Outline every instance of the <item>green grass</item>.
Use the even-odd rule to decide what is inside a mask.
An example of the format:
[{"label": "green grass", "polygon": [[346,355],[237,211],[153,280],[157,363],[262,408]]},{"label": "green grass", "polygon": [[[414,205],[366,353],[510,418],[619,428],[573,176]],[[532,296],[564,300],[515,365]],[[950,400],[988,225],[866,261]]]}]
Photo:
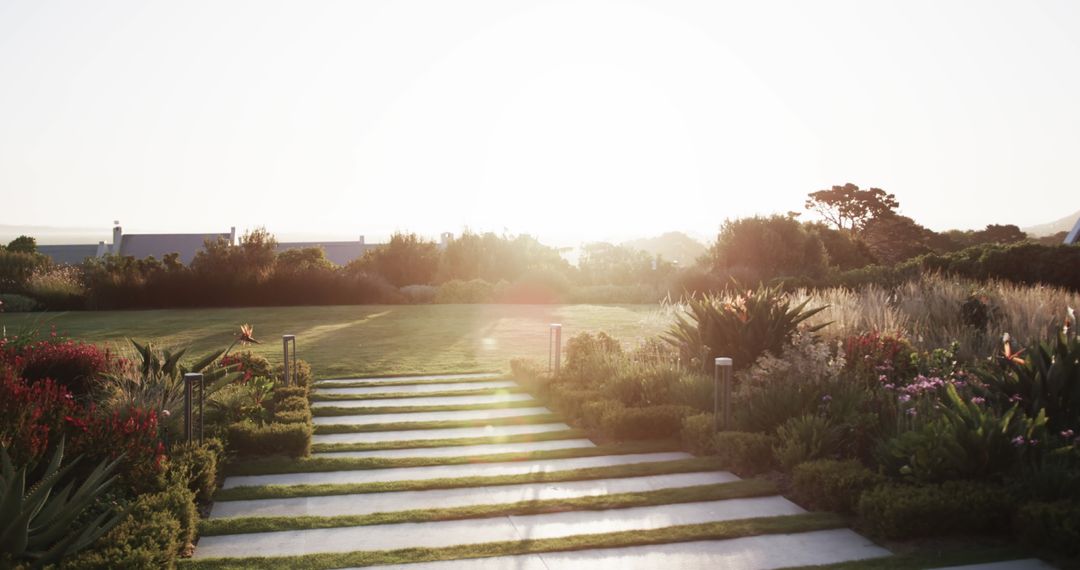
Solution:
[{"label": "green grass", "polygon": [[512,443],[547,441],[588,438],[588,432],[580,429],[569,429],[560,431],[490,437],[420,440],[399,441],[393,442],[357,443],[313,444],[312,452],[355,451],[370,451],[400,449],[408,449]]},{"label": "green grass", "polygon": [[519,401],[499,402],[483,404],[440,406],[414,406],[347,408],[349,407],[322,407],[312,408],[313,415],[320,416],[369,415],[395,413],[412,413],[442,411],[459,411],[492,409],[538,407],[538,400],[523,400]]},{"label": "green grass", "polygon": [[605,331],[631,345],[668,327],[671,317],[656,305],[369,305],[363,306],[219,308],[213,309],[0,314],[0,321],[12,335],[32,325],[47,332],[51,325],[72,337],[130,351],[125,339],[152,340],[162,346],[192,346],[192,354],[199,355],[229,345],[240,324],[252,323],[256,337],[264,342],[249,348],[277,363],[281,360],[281,334],[297,334],[297,355],[311,363],[318,378],[364,375],[392,375],[454,373],[507,370],[509,359],[516,357],[548,358],[548,323],[562,322],[565,340],[578,331]]},{"label": "green grass", "polygon": [[526,391],[520,387],[506,387],[504,388],[486,388],[462,391],[448,390],[444,391],[423,393],[411,392],[389,393],[361,394],[333,393],[321,393],[313,392],[310,396],[311,401],[372,400],[441,397],[496,395],[512,393],[521,393]]},{"label": "green grass", "polygon": [[315,388],[342,388],[375,387],[393,387],[411,385],[454,384],[506,381],[513,378],[507,375],[502,375],[495,377],[463,378],[457,379],[447,379],[419,380],[406,383],[398,382],[375,382],[365,381],[358,379],[354,382],[342,382],[338,381],[324,384],[317,382]]},{"label": "green grass", "polygon": [[678,451],[680,447],[676,441],[653,440],[591,447],[494,454],[474,456],[419,458],[341,458],[309,457],[305,458],[277,457],[250,460],[228,464],[226,468],[226,475],[252,475],[374,469],[505,462],[647,453]]},{"label": "green grass", "polygon": [[457,559],[562,551],[682,542],[701,540],[717,540],[769,534],[805,532],[845,527],[845,518],[829,513],[810,513],[799,515],[762,518],[668,527],[657,529],[574,536],[551,539],[524,540],[459,546],[446,548],[414,548],[391,551],[336,553],[289,557],[188,560],[182,562],[184,567],[219,570],[285,568],[302,570]]},{"label": "green grass", "polygon": [[601,510],[756,497],[775,495],[778,491],[775,483],[763,480],[744,480],[733,482],[644,492],[615,494],[564,499],[523,501],[509,504],[475,505],[464,507],[402,511],[361,515],[324,517],[309,516],[287,517],[256,517],[202,520],[199,533],[203,536],[308,529],[481,518],[497,516],[526,515],[571,511]]},{"label": "green grass", "polygon": [[344,424],[334,425],[319,425],[315,427],[315,434],[358,433],[389,431],[401,431],[431,429],[444,429],[493,426],[541,424],[563,422],[563,417],[557,414],[537,414],[523,416],[469,420],[450,420],[419,422],[402,422],[375,424],[351,425]]},{"label": "green grass", "polygon": [[552,482],[660,475],[664,474],[722,470],[720,463],[716,458],[703,457],[672,461],[640,463],[634,464],[489,477],[479,476],[426,480],[347,484],[291,485],[272,485],[239,487],[219,490],[215,495],[215,501],[319,496],[434,489],[442,489],[527,483]]}]

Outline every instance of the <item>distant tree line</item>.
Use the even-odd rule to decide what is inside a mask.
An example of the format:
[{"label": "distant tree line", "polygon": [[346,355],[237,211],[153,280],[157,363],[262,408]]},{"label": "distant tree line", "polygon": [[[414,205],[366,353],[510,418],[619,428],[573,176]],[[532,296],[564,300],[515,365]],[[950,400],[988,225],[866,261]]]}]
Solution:
[{"label": "distant tree line", "polygon": [[[88,259],[77,267],[56,266],[37,251],[34,238],[23,236],[0,248],[0,310],[83,309],[412,303],[550,303],[554,302],[651,303],[743,284],[769,283],[792,287],[860,286],[871,283],[892,286],[928,270],[981,279],[997,278],[1022,283],[1046,283],[1080,291],[1080,247],[1060,245],[1062,236],[1032,241],[1016,225],[989,225],[981,230],[935,232],[898,213],[899,200],[882,190],[848,184],[810,193],[804,206],[824,221],[801,221],[799,213],[725,221],[713,244],[694,263],[680,264],[627,245],[592,243],[581,246],[576,264],[570,264],[561,250],[542,244],[532,236],[466,232],[442,246],[414,233],[395,233],[389,241],[344,266],[336,266],[316,247],[276,252],[276,238],[263,228],[245,233],[235,246],[223,238],[207,242],[188,265],[181,263],[177,254],[139,259],[113,255]],[[663,235],[669,251],[687,251],[688,237],[677,233]]]}]

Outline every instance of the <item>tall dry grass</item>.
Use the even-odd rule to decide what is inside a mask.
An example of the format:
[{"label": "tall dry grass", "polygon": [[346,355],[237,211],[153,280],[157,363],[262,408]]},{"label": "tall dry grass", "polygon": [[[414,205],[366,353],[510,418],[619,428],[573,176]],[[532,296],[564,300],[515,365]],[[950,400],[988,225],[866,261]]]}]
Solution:
[{"label": "tall dry grass", "polygon": [[[928,273],[893,290],[872,286],[856,291],[844,289],[830,289],[815,291],[798,291],[795,296],[800,300],[810,299],[810,306],[828,305],[827,309],[815,316],[810,324],[833,323],[820,332],[825,338],[838,339],[872,330],[904,336],[918,349],[930,350],[958,342],[962,358],[979,358],[992,355],[999,349],[1002,334],[1007,332],[1014,338],[1023,343],[1047,337],[1061,324],[1067,307],[1080,307],[1080,294],[1054,287],[1018,285],[999,281],[979,282]],[[977,330],[962,321],[961,306],[973,295],[982,298],[990,309],[988,325],[985,330]]]}]

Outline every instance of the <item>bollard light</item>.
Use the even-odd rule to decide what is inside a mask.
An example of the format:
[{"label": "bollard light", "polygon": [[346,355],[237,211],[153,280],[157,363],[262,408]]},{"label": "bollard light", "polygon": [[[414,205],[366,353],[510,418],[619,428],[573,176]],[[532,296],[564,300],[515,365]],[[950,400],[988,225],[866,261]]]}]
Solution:
[{"label": "bollard light", "polygon": [[204,439],[204,376],[200,373],[186,373],[184,377],[184,433],[185,441],[189,443],[192,441],[194,434],[194,392],[196,384],[198,385],[198,403],[199,425],[198,437],[201,444]]},{"label": "bollard light", "polygon": [[733,360],[728,357],[720,357],[715,359],[714,383],[714,432],[719,431],[720,425],[725,430],[731,430],[731,401]]},{"label": "bollard light", "polygon": [[558,374],[561,366],[561,336],[562,324],[552,323],[549,329],[549,371]]},{"label": "bollard light", "polygon": [[[296,336],[291,334],[287,334],[282,336],[283,344],[283,378],[285,386],[290,386],[295,379],[297,369],[296,358]],[[290,355],[290,344],[292,350]]]}]

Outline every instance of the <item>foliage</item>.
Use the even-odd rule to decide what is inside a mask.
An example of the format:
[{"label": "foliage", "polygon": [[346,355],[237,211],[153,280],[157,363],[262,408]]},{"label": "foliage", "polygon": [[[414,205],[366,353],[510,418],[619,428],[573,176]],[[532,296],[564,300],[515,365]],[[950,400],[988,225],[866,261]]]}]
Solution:
[{"label": "foliage", "polygon": [[1017,401],[1027,415],[1034,416],[1044,409],[1047,417],[1047,426],[1053,434],[1066,430],[1080,431],[1080,337],[1071,331],[1058,333],[1050,342],[1036,342],[1020,353],[1012,354],[1009,341],[1006,339],[1006,356],[999,357],[997,370],[981,371],[980,378],[989,388],[988,395],[1000,406],[1005,406]]},{"label": "foliage", "polygon": [[307,275],[313,273],[333,271],[335,265],[326,258],[324,249],[320,247],[306,247],[289,249],[277,253],[274,262],[274,275]]},{"label": "foliage", "polygon": [[37,302],[33,299],[24,295],[7,293],[4,293],[0,295],[0,312],[6,312],[10,313],[21,312],[28,312],[37,309]]},{"label": "foliage", "polygon": [[817,191],[809,194],[805,204],[806,209],[815,211],[839,230],[847,230],[856,234],[871,220],[892,215],[899,206],[894,194],[888,194],[879,188],[871,188],[864,190],[853,184],[848,183],[842,186],[834,186],[830,189]]},{"label": "foliage", "polygon": [[724,222],[714,245],[710,248],[706,261],[715,274],[750,283],[770,281],[779,278],[791,278],[798,277],[816,279],[824,277],[828,267],[828,259],[822,240],[814,233],[810,232],[793,217],[773,216],[769,218],[747,218]]},{"label": "foliage", "polygon": [[400,288],[400,292],[408,303],[413,304],[428,304],[434,302],[440,289],[430,285],[407,285]]},{"label": "foliage", "polygon": [[970,481],[950,481],[941,484],[925,485],[886,484],[865,492],[861,497],[856,508],[860,526],[873,534],[889,538],[900,539],[920,537],[937,537],[951,534],[1008,531],[1012,503],[1003,487],[989,483]]},{"label": "foliage", "polygon": [[533,359],[523,358],[514,358],[510,360],[510,366],[511,374],[515,380],[527,387],[534,392],[538,392],[542,390],[546,387],[541,384],[547,373],[547,368],[539,362]]},{"label": "foliage", "polygon": [[428,241],[413,233],[407,234],[398,232],[392,235],[388,243],[382,246],[366,251],[362,257],[350,263],[348,267],[349,271],[356,273],[372,273],[381,276],[395,286],[399,287],[417,284],[431,284],[434,280],[439,262],[439,250],[434,242]]},{"label": "foliage", "polygon": [[307,456],[310,451],[312,426],[301,423],[270,423],[260,426],[249,420],[228,425],[227,438],[230,449],[241,457],[247,457],[269,455],[285,455],[295,457]]},{"label": "foliage", "polygon": [[479,279],[473,279],[468,281],[455,279],[444,282],[440,285],[434,299],[438,303],[490,303],[497,297],[497,287],[489,282]]},{"label": "foliage", "polygon": [[713,413],[699,413],[683,418],[680,434],[680,438],[683,448],[696,455],[705,455],[713,452],[715,429],[715,421]]},{"label": "foliage", "polygon": [[250,351],[243,351],[222,356],[218,363],[219,367],[240,373],[241,377],[240,380],[246,382],[255,377],[272,378],[274,374],[271,364],[265,357],[255,354]]},{"label": "foliage", "polygon": [[224,449],[222,442],[214,438],[209,438],[203,443],[192,442],[175,444],[170,450],[169,467],[172,476],[185,483],[199,501],[209,502],[217,488],[218,467],[223,459]]},{"label": "foliage", "polygon": [[724,431],[716,434],[712,444],[713,452],[725,467],[742,476],[750,476],[769,471],[776,467],[774,456],[772,449],[775,442],[774,438],[765,434],[731,431]]},{"label": "foliage", "polygon": [[125,410],[116,410],[110,413],[91,409],[83,418],[73,417],[65,418],[73,435],[70,440],[71,450],[89,458],[110,458],[121,462],[119,476],[126,487],[141,493],[158,487],[159,476],[163,471],[165,458],[163,445],[159,438],[158,416],[156,411],[133,407]]},{"label": "foliage", "polygon": [[0,420],[0,446],[13,456],[15,464],[24,465],[38,461],[50,447],[62,437],[69,423],[67,418],[79,417],[80,411],[71,394],[67,389],[51,380],[30,383],[16,376],[13,370],[0,366]]},{"label": "foliage", "polygon": [[566,359],[560,371],[560,379],[566,379],[582,383],[600,383],[614,374],[623,351],[621,346],[617,340],[603,332],[595,334],[585,332],[574,335],[566,343]]},{"label": "foliage", "polygon": [[0,290],[7,292],[23,292],[27,283],[35,270],[44,263],[43,257],[37,254],[0,249]]},{"label": "foliage", "polygon": [[35,269],[27,281],[25,288],[26,294],[32,297],[49,310],[59,310],[82,309],[85,303],[85,291],[78,268],[68,266],[56,266],[44,264]]},{"label": "foliage", "polygon": [[0,343],[0,356],[12,364],[18,374],[30,382],[51,379],[68,389],[76,396],[84,396],[97,387],[103,378],[118,368],[120,362],[107,350],[102,350],[91,344],[59,339],[54,337],[18,347],[9,348]]},{"label": "foliage", "polygon": [[37,253],[37,246],[36,239],[33,237],[25,235],[20,235],[8,243],[6,247],[7,251],[32,254]]},{"label": "foliage", "polygon": [[682,426],[682,420],[691,413],[691,409],[684,406],[663,404],[644,407],[626,407],[620,406],[612,407],[603,413],[600,428],[603,434],[615,440],[661,439],[678,435]]},{"label": "foliage", "polygon": [[88,518],[80,516],[93,507],[96,500],[108,491],[115,481],[118,461],[99,463],[82,482],[71,481],[59,488],[79,459],[61,467],[64,454],[64,443],[61,439],[39,479],[28,486],[29,464],[15,468],[5,447],[0,449],[0,551],[17,561],[29,562],[32,568],[41,568],[59,561],[69,555],[85,548],[120,522],[124,515],[111,508],[106,508]]},{"label": "foliage", "polygon": [[1020,505],[1016,513],[1013,525],[1022,541],[1032,546],[1049,548],[1065,556],[1074,557],[1080,556],[1080,502],[1067,500],[1051,502],[1031,502]]},{"label": "foliage", "polygon": [[959,394],[954,383],[945,387],[947,397],[940,409],[939,415],[887,442],[879,458],[889,476],[901,476],[918,482],[936,482],[957,479],[972,479],[1004,474],[1017,467],[1019,461],[1033,454],[1039,444],[1045,440],[1046,415],[1042,413],[1032,420],[1016,405],[1002,414],[976,401],[965,401]]},{"label": "foliage", "polygon": [[825,459],[798,464],[792,471],[792,492],[795,499],[802,505],[811,510],[824,510],[845,513],[853,513],[862,493],[884,483],[884,477],[872,471],[856,460],[845,460],[841,461]]},{"label": "foliage", "polygon": [[[809,299],[793,305],[791,298],[776,287],[759,287],[753,290],[724,295],[707,295],[699,299],[691,297],[684,305],[684,311],[675,315],[675,324],[661,337],[680,351],[684,360],[708,373],[712,372],[714,359],[722,356],[733,357],[735,370],[747,368],[766,352],[779,356],[783,352],[783,348],[802,323],[822,311],[824,307],[808,309]],[[806,328],[811,334],[827,325],[822,324]]]},{"label": "foliage", "polygon": [[790,470],[799,464],[808,461],[833,457],[839,450],[842,444],[841,433],[828,419],[819,415],[807,414],[791,418],[776,429],[777,442],[772,449],[778,464],[786,470]]}]

